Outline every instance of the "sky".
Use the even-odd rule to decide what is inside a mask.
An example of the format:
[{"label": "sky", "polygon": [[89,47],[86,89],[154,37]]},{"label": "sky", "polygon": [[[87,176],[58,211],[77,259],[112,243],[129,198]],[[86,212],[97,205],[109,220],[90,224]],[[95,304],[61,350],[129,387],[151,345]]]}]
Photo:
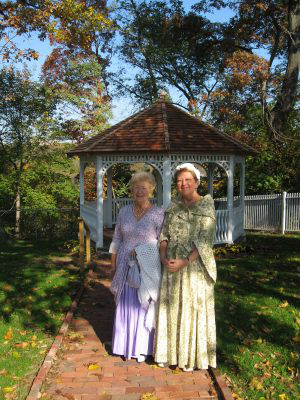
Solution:
[{"label": "sky", "polygon": [[[39,59],[26,62],[32,74],[33,79],[38,79],[43,64],[47,57],[51,52],[51,47],[49,41],[46,40],[42,42],[38,39],[36,35],[33,35],[32,38],[28,39],[19,38],[17,42],[21,48],[31,48],[35,50],[39,53]],[[113,99],[112,106],[112,110],[113,116],[109,123],[114,124],[126,118],[131,114],[135,112],[133,105],[130,99],[125,99]],[[209,14],[208,17],[214,22],[223,22],[228,21],[233,14],[228,8],[224,10],[215,12],[214,14]],[[188,12],[193,4],[198,2],[194,0],[184,0],[183,3],[186,11]],[[172,96],[177,94],[170,93]],[[22,66],[20,63],[19,65],[20,69]],[[115,64],[118,61],[114,60]]]}]

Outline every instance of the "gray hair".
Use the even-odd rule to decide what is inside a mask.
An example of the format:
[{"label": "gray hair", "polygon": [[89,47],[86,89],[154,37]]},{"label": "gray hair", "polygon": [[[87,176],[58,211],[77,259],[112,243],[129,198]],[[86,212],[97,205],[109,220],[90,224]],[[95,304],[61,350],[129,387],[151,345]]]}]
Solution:
[{"label": "gray hair", "polygon": [[136,183],[143,182],[147,182],[150,186],[150,190],[152,194],[156,186],[156,182],[154,176],[150,173],[142,171],[141,171],[133,174],[129,182],[130,188],[131,191],[133,187]]}]

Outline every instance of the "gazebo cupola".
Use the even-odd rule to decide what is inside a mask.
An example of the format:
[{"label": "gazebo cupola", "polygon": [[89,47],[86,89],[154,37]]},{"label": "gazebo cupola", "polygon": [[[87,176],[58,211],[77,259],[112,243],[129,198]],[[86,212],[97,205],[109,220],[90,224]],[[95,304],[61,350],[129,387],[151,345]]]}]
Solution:
[{"label": "gazebo cupola", "polygon": [[[161,99],[150,106],[122,121],[74,148],[68,154],[72,156],[77,155],[80,159],[80,214],[89,226],[91,230],[91,237],[96,243],[97,248],[103,247],[103,229],[104,225],[111,227],[117,216],[120,199],[112,199],[112,183],[111,168],[114,164],[127,163],[131,164],[140,163],[150,164],[154,169],[157,182],[157,195],[156,202],[166,208],[171,200],[171,187],[172,177],[177,165],[186,162],[190,162],[201,165],[205,164],[208,182],[208,190],[213,196],[213,177],[216,166],[223,168],[227,176],[227,201],[221,209],[217,209],[217,220],[216,243],[231,243],[244,233],[244,206],[245,156],[257,153],[251,147],[223,133],[168,102]],[[93,204],[84,200],[84,173],[85,165],[92,162],[96,165],[97,187],[97,200]],[[234,200],[234,172],[238,163],[240,168],[240,186],[239,195]],[[107,199],[103,200],[103,177],[107,174]]]}]

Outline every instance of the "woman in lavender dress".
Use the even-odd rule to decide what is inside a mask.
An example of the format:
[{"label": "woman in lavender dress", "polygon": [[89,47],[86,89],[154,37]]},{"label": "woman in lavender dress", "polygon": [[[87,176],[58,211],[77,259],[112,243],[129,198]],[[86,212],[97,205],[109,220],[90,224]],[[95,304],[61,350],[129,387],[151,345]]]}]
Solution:
[{"label": "woman in lavender dress", "polygon": [[155,185],[155,181],[152,175],[145,172],[138,172],[132,176],[130,184],[133,200],[133,204],[122,207],[119,213],[112,242],[110,248],[110,252],[112,255],[112,268],[114,275],[111,287],[111,290],[115,298],[116,308],[112,342],[112,353],[123,356],[127,359],[136,358],[138,362],[144,361],[147,356],[153,354],[154,329],[148,330],[145,326],[145,318],[147,310],[141,307],[138,297],[138,289],[129,286],[126,281],[130,257],[136,246],[152,242],[158,240],[162,226],[164,213],[162,209],[151,204],[148,198],[152,195]]}]

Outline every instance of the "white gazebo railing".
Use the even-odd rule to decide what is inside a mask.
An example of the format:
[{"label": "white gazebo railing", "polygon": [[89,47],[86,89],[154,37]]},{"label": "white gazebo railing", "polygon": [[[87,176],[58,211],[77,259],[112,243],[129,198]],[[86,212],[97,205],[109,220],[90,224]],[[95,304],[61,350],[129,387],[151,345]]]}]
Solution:
[{"label": "white gazebo railing", "polygon": [[[115,224],[117,219],[117,218],[120,208],[124,206],[132,203],[132,198],[119,198],[117,199],[113,199],[112,202],[112,224]],[[155,198],[150,199],[150,200],[153,204],[157,204],[157,199]],[[106,215],[107,214],[106,209],[106,201],[104,201],[104,215]],[[106,224],[107,225],[109,224],[109,220]]]},{"label": "white gazebo railing", "polygon": [[97,239],[97,228],[96,207],[96,201],[94,202],[86,202],[80,206],[80,215],[88,225],[90,229],[90,234],[91,238],[95,243]]},{"label": "white gazebo railing", "polygon": [[[216,210],[216,218],[217,222],[215,240],[215,244],[231,243],[229,232],[229,212],[226,208],[225,210],[223,205]],[[118,213],[121,207],[132,203],[132,198],[120,198],[118,199],[113,199],[111,217],[109,214],[108,204],[105,198],[103,205],[104,225],[108,226],[116,224]],[[80,209],[81,215],[90,227],[92,240],[96,241],[97,237],[96,202],[85,202]],[[232,241],[243,234],[243,207],[235,201],[236,207],[233,208],[233,218],[234,222],[233,224]],[[151,201],[155,204],[157,204],[157,199],[153,198]]]},{"label": "white gazebo railing", "polygon": [[217,210],[216,213],[216,227],[215,244],[229,243],[228,242],[228,218],[229,214],[228,210]]}]

